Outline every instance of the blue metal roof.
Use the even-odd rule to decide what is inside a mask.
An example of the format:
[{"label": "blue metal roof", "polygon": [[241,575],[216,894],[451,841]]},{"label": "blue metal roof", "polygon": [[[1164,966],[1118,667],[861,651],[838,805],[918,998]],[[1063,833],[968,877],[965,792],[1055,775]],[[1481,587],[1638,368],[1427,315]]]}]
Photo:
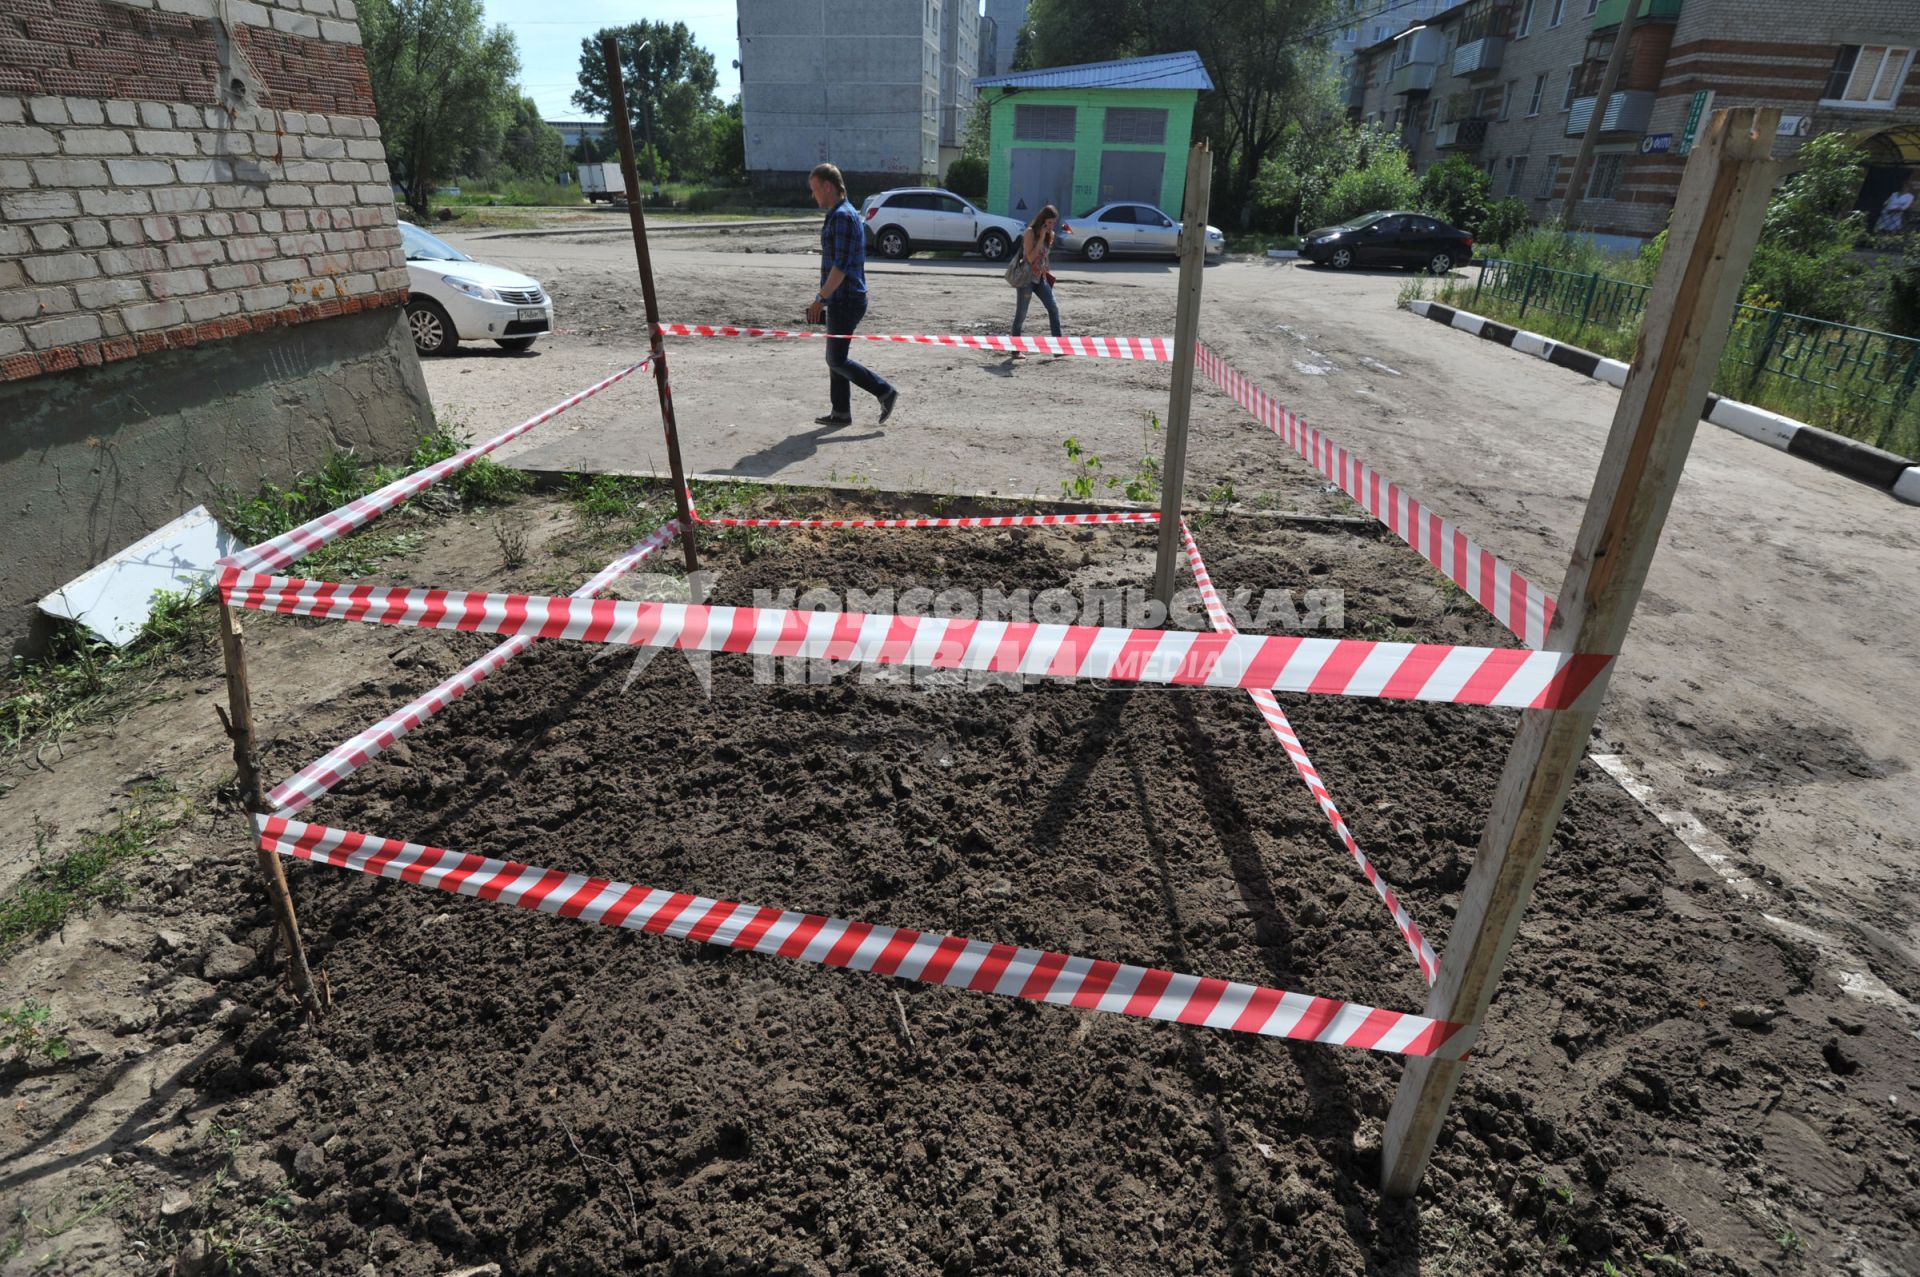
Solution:
[{"label": "blue metal roof", "polygon": [[998,87],[1040,89],[1067,88],[1117,88],[1213,90],[1214,85],[1196,51],[1176,53],[1036,70],[974,79],[975,88]]}]

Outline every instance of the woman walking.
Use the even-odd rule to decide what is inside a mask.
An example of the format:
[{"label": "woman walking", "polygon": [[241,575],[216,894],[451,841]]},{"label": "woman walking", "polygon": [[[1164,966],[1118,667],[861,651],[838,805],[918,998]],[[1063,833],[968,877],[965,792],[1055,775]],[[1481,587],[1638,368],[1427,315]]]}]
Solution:
[{"label": "woman walking", "polygon": [[[1010,281],[1018,277],[1022,263],[1026,266],[1025,283],[1015,283],[1017,299],[1011,330],[1011,336],[1020,337],[1032,297],[1037,294],[1048,315],[1052,337],[1062,336],[1060,316],[1052,290],[1054,279],[1050,272],[1050,255],[1054,240],[1054,227],[1058,219],[1058,210],[1053,204],[1043,206],[1028,227],[1023,231],[1021,241],[1021,259],[1009,273]],[[1023,359],[1022,351],[1012,352],[1012,359]]]}]

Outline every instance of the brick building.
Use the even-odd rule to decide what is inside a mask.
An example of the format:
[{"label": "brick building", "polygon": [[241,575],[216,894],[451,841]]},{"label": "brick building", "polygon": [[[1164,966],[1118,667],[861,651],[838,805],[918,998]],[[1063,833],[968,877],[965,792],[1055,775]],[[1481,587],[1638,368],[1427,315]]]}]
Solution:
[{"label": "brick building", "polygon": [[432,411],[401,315],[408,288],[387,167],[352,0],[7,0],[0,7],[0,421],[0,643],[21,646],[38,596],[229,484],[243,489],[351,446],[385,455],[406,445]]},{"label": "brick building", "polygon": [[1839,131],[1855,137],[1869,166],[1859,205],[1874,212],[1893,190],[1920,176],[1920,83],[1913,74],[1914,48],[1920,41],[1920,0],[1643,0],[1620,85],[1603,108],[1597,101],[1600,82],[1629,0],[1469,0],[1355,52],[1347,87],[1349,110],[1399,130],[1419,171],[1449,154],[1468,154],[1492,175],[1494,195],[1521,197],[1537,219],[1559,214],[1570,170],[1593,110],[1603,109],[1603,129],[1572,225],[1623,246],[1656,234],[1666,222],[1694,132],[1709,110],[1735,106],[1779,106],[1784,114],[1776,154],[1791,154],[1810,136]]}]

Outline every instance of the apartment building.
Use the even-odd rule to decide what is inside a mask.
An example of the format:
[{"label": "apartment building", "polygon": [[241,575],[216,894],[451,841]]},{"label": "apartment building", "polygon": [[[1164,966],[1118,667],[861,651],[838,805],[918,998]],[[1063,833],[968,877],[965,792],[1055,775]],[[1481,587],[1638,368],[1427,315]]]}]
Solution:
[{"label": "apartment building", "polygon": [[761,186],[793,187],[819,162],[836,162],[856,187],[864,189],[937,180],[944,137],[952,125],[956,144],[965,113],[956,109],[962,92],[971,100],[980,0],[738,0],[742,118],[748,179]]},{"label": "apartment building", "polygon": [[978,73],[979,54],[978,43],[981,17],[977,0],[942,0],[939,18],[940,35],[939,110],[939,173],[959,156],[964,137],[967,117],[975,99],[973,81]]},{"label": "apartment building", "polygon": [[1330,33],[1330,44],[1336,64],[1345,63],[1357,50],[1386,40],[1411,24],[1429,19],[1451,6],[1456,0],[1338,0],[1330,23],[1340,24]]},{"label": "apartment building", "polygon": [[980,75],[989,76],[1005,74],[1012,70],[1013,55],[1020,31],[1025,23],[1029,0],[985,0],[985,19],[992,24],[992,38],[990,42],[983,42]]},{"label": "apartment building", "polygon": [[1642,14],[1629,39],[1623,76],[1605,104],[1598,102],[1600,84],[1630,0],[1468,0],[1356,50],[1345,87],[1351,112],[1399,130],[1418,171],[1453,153],[1469,155],[1490,173],[1495,196],[1523,198],[1537,219],[1559,214],[1573,162],[1593,112],[1601,111],[1602,131],[1571,224],[1619,247],[1638,243],[1664,227],[1692,141],[1713,108],[1778,105],[1783,113],[1775,154],[1789,155],[1812,136],[1839,131],[1854,137],[1868,166],[1859,207],[1875,211],[1891,192],[1920,177],[1920,86],[1913,73],[1915,45],[1920,43],[1920,0],[1639,0]]}]

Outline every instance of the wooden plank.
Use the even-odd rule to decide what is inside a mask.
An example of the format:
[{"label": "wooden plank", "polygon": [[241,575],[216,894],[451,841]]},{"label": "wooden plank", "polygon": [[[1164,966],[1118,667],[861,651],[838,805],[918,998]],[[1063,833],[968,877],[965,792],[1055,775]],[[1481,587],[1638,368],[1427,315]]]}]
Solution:
[{"label": "wooden plank", "polygon": [[1191,147],[1187,171],[1179,246],[1180,261],[1174,355],[1162,470],[1161,517],[1153,596],[1170,607],[1176,564],[1183,553],[1179,536],[1199,312],[1205,264],[1205,227],[1209,209],[1212,158],[1206,141]]},{"label": "wooden plank", "polygon": [[[1746,108],[1715,113],[1705,139],[1692,152],[1678,195],[1666,252],[1647,307],[1643,329],[1566,575],[1545,649],[1616,654],[1621,650],[1731,325],[1732,315],[1779,169],[1770,157],[1779,110]],[[1603,673],[1579,707],[1564,711],[1527,711],[1516,735],[1427,1007],[1427,1014],[1475,1026],[1455,1041],[1463,1053],[1478,1034],[1589,738],[1608,676]],[[1416,1192],[1465,1065],[1457,1059],[1410,1060],[1384,1131],[1382,1187],[1391,1196]]]}]

